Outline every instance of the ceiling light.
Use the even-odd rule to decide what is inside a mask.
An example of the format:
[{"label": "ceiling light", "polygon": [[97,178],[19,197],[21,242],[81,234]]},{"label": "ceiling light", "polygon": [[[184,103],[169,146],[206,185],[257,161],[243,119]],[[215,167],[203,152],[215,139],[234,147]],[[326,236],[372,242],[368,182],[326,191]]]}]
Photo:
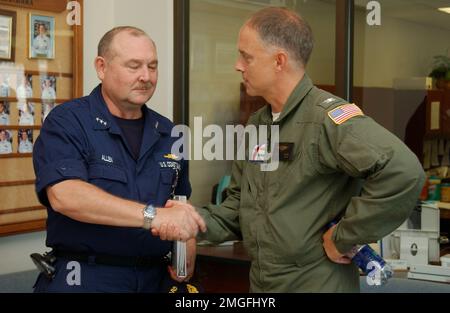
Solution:
[{"label": "ceiling light", "polygon": [[439,8],[438,10],[443,12],[448,13],[450,14],[450,7],[442,7],[444,8]]}]

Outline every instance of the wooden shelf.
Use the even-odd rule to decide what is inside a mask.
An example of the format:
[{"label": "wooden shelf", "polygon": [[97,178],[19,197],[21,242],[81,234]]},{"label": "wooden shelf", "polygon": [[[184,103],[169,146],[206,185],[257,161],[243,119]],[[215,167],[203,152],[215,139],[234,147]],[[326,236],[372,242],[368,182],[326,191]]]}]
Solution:
[{"label": "wooden shelf", "polygon": [[437,204],[440,210],[440,218],[443,219],[449,219],[450,221],[450,203],[444,202],[437,202]]},{"label": "wooden shelf", "polygon": [[46,0],[36,0],[28,1],[20,0],[22,1],[1,0],[0,3],[5,5],[25,8],[30,9],[38,10],[49,11],[57,13],[60,13],[66,10],[66,5],[67,4],[62,1]]},{"label": "wooden shelf", "polygon": [[440,209],[450,210],[450,203],[446,202],[438,202],[437,204]]},{"label": "wooden shelf", "polygon": [[450,210],[440,210],[440,217],[441,219],[450,220]]},{"label": "wooden shelf", "polygon": [[0,159],[13,158],[17,158],[32,157],[32,153],[12,153],[8,154],[2,154],[0,155]]},{"label": "wooden shelf", "polygon": [[40,206],[27,207],[10,209],[6,210],[0,210],[0,215],[3,214],[10,214],[27,212],[38,211],[42,210],[46,210],[47,209],[43,206],[39,205]]},{"label": "wooden shelf", "polygon": [[10,181],[0,182],[0,187],[9,187],[16,186],[31,185],[35,183],[35,179],[31,180],[27,180],[17,181]]},{"label": "wooden shelf", "polygon": [[40,125],[20,125],[22,126],[14,125],[2,125],[1,124],[0,129],[11,130],[27,129],[40,130],[42,126]]},{"label": "wooden shelf", "polygon": [[11,224],[12,225],[0,225],[0,237],[30,232],[42,231],[46,229],[46,219],[42,219],[40,220],[32,221],[28,222]]},{"label": "wooden shelf", "polygon": [[38,76],[43,75],[52,76],[69,78],[73,78],[73,74],[71,73],[53,72],[43,72],[26,70],[24,73],[26,75],[31,75]]},{"label": "wooden shelf", "polygon": [[[51,99],[33,98],[27,98],[20,101],[24,101],[34,103],[42,103],[40,104],[47,103],[56,103],[58,104],[70,101],[70,99],[58,99],[60,98],[55,99]],[[15,103],[19,102],[19,99],[15,97],[0,97],[0,102],[4,102],[5,101],[13,103]]]}]

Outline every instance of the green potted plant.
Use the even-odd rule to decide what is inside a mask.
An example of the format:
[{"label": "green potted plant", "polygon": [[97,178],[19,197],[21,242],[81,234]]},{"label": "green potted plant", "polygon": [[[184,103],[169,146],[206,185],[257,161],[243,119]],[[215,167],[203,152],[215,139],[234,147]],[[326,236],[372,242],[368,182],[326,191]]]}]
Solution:
[{"label": "green potted plant", "polygon": [[450,89],[450,58],[446,55],[438,55],[434,57],[432,71],[429,75],[431,77],[435,80],[436,88],[441,89]]}]

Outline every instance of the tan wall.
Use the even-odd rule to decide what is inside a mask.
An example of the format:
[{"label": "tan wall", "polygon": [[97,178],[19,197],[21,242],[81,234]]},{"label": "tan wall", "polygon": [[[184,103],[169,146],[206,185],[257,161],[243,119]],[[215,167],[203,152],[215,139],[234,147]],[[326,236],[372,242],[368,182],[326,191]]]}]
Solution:
[{"label": "tan wall", "polygon": [[430,73],[433,56],[446,53],[450,46],[450,28],[444,29],[391,17],[387,14],[382,15],[382,26],[367,26],[365,11],[357,11],[355,18],[355,43],[354,60],[355,64],[354,77],[355,86],[374,87],[382,87],[393,88],[393,78],[418,77],[425,77]]}]

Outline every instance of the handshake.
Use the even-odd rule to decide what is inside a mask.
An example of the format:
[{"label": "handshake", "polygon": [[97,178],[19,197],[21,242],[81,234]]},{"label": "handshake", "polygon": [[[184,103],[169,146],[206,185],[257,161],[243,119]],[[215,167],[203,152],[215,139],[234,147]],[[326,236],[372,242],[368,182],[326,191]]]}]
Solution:
[{"label": "handshake", "polygon": [[197,236],[198,231],[206,232],[206,225],[202,217],[198,213],[192,205],[177,201],[170,200],[166,203],[165,208],[157,208],[157,213],[152,222],[151,231],[154,236],[158,236],[163,240],[171,240],[186,241]]}]

